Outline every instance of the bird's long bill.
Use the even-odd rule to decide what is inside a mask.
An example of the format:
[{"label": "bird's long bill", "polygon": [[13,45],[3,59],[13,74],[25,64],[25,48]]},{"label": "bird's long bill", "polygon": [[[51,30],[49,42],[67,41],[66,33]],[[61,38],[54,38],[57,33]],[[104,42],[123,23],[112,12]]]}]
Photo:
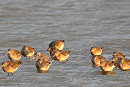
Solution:
[{"label": "bird's long bill", "polygon": [[8,54],[10,52],[6,52],[4,55]]},{"label": "bird's long bill", "polygon": [[30,62],[31,60],[37,58],[35,57],[32,58],[26,62]]},{"label": "bird's long bill", "polygon": [[52,48],[48,48],[47,51],[50,51],[51,49]]},{"label": "bird's long bill", "polygon": [[0,68],[0,70],[3,66],[3,64]]},{"label": "bird's long bill", "polygon": [[52,58],[55,57],[55,53],[52,57]]}]

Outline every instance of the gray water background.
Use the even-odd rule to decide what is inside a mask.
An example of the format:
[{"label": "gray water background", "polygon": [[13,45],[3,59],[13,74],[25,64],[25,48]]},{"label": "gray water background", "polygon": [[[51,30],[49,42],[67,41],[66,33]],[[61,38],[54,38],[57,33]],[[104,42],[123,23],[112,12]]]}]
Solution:
[{"label": "gray water background", "polygon": [[54,40],[65,40],[65,45],[64,50],[69,50],[71,51],[70,55],[68,59],[69,61],[63,64],[59,63],[58,61],[54,61],[50,67],[48,73],[37,73],[35,65],[35,60],[26,63],[27,59],[22,56],[21,60],[23,63],[14,74],[13,76],[8,76],[1,68],[0,73],[0,87],[130,87],[130,72],[122,71],[118,69],[113,69],[114,75],[103,75],[100,68],[93,68],[91,61],[90,48],[93,46],[98,46],[103,47],[103,55],[107,60],[111,60],[113,51],[121,52],[127,56],[125,57],[130,59],[130,0],[0,0],[0,65],[3,61],[7,61],[9,60],[7,55],[3,55],[9,48],[19,50],[19,52],[24,45],[28,45],[33,47],[37,50],[34,52],[40,52],[49,55],[48,51],[44,51],[48,48],[49,43]]}]

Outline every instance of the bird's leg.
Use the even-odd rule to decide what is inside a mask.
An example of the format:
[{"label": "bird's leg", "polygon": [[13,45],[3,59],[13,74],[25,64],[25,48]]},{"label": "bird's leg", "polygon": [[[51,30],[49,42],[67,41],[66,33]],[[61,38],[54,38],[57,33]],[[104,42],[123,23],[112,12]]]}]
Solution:
[{"label": "bird's leg", "polygon": [[6,75],[9,76],[9,73]]},{"label": "bird's leg", "polygon": [[62,62],[59,63],[65,63],[69,60],[66,59],[66,61]]}]

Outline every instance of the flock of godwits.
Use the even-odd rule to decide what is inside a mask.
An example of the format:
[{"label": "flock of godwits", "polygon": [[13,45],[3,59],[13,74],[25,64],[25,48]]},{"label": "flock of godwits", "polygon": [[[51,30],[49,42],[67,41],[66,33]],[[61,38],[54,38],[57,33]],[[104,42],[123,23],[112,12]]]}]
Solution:
[{"label": "flock of godwits", "polygon": [[94,67],[99,67],[99,65],[101,69],[105,72],[111,72],[114,68],[118,68],[122,70],[123,71],[130,71],[130,59],[126,58],[125,59],[125,55],[119,52],[113,52],[113,56],[111,61],[109,61],[105,60],[105,59],[101,54],[103,49],[100,47],[92,47],[90,50],[92,56],[91,60],[93,64]]},{"label": "flock of godwits", "polygon": [[[49,48],[47,49],[50,53],[50,55],[52,57],[47,56],[49,55],[42,54],[39,52],[35,53],[35,56],[34,54],[34,53],[35,49],[29,46],[24,46],[21,50],[21,52],[20,52],[17,50],[8,49],[8,52],[4,54],[8,54],[8,56],[10,60],[11,61],[6,61],[2,62],[2,67],[1,65],[0,69],[3,68],[3,71],[9,74],[10,73],[12,73],[13,76],[13,74],[17,69],[22,62],[20,61],[21,55],[22,55],[27,58],[29,57],[29,58],[33,56],[34,55],[34,57],[27,61],[27,62],[31,61],[31,60],[36,58],[36,65],[37,71],[42,73],[43,72],[47,71],[49,68],[53,60],[58,60],[60,62],[65,62],[65,60],[67,61],[68,56],[69,58],[70,51],[66,51],[62,50],[64,47],[64,40],[55,40],[57,41],[53,41],[49,44]],[[91,59],[94,67],[98,67],[100,66],[103,71],[106,72],[112,71],[115,67],[118,68],[120,68],[122,70],[128,70],[126,71],[130,70],[130,60],[124,57],[126,56],[119,52],[114,52],[113,55],[112,61],[106,61],[104,57],[102,55],[101,57],[102,49],[103,48],[97,47],[93,47],[90,49],[91,55],[92,53],[92,57]]]},{"label": "flock of godwits", "polygon": [[63,61],[63,63],[65,59],[66,61],[69,56],[70,51],[65,51],[61,50],[64,48],[64,40],[55,40],[57,41],[53,41],[49,44],[49,48],[47,49],[50,53],[50,56],[52,57],[47,56],[49,55],[42,54],[39,52],[35,53],[35,56],[34,54],[34,53],[35,49],[29,46],[25,46],[21,49],[21,53],[17,50],[8,49],[8,52],[4,54],[8,54],[8,56],[10,60],[11,61],[8,61],[2,62],[2,67],[1,65],[0,69],[3,68],[3,71],[8,73],[9,76],[9,73],[12,73],[13,76],[13,74],[17,69],[22,62],[20,61],[21,55],[22,55],[27,58],[29,57],[29,58],[33,56],[34,55],[34,57],[27,61],[27,62],[31,61],[31,60],[36,58],[36,65],[37,71],[41,73],[47,71],[49,68],[53,60],[57,60],[61,62]]}]

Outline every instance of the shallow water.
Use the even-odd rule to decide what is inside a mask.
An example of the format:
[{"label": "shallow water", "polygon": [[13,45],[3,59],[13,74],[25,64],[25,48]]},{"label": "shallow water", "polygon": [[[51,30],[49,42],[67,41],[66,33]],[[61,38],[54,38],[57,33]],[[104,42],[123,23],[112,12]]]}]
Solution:
[{"label": "shallow water", "polygon": [[9,60],[7,55],[3,55],[9,48],[16,49],[20,51],[24,45],[28,45],[33,47],[39,52],[49,55],[48,51],[44,51],[48,48],[49,43],[54,40],[65,40],[65,45],[64,50],[71,50],[69,61],[61,65],[58,61],[54,61],[50,67],[48,72],[44,73],[36,73],[35,60],[34,60],[26,64],[26,58],[22,57],[21,59],[23,63],[14,74],[13,76],[8,76],[1,68],[0,73],[0,86],[9,87],[7,86],[13,87],[17,87],[17,86],[21,87],[25,86],[26,87],[66,87],[100,87],[130,87],[130,72],[122,71],[118,69],[114,69],[112,74],[108,75],[103,75],[100,68],[92,68],[91,57],[89,51],[92,46],[98,46],[103,47],[103,56],[107,58],[107,60],[111,60],[112,54],[115,50],[121,52],[126,55],[127,58],[130,58],[130,43],[130,0],[1,0],[0,3],[0,63]]}]

